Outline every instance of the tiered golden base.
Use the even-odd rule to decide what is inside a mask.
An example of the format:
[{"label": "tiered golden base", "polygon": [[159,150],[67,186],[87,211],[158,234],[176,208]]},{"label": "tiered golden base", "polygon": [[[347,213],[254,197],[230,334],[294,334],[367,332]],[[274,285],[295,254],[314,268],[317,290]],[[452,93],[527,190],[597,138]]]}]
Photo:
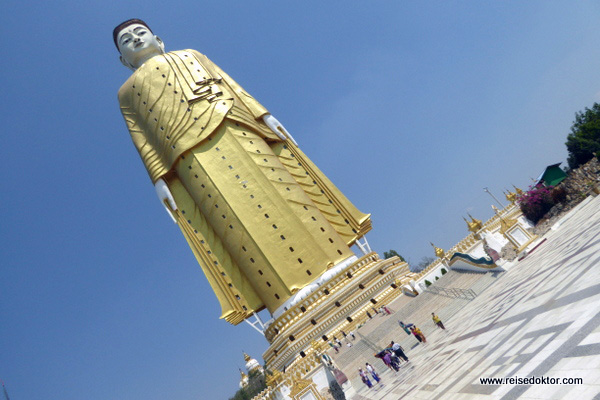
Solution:
[{"label": "tiered golden base", "polygon": [[344,269],[308,297],[291,308],[266,328],[265,335],[271,345],[263,355],[267,368],[271,370],[284,370],[289,373],[299,373],[304,376],[321,363],[314,355],[315,350],[328,348],[328,340],[334,337],[342,338],[341,329],[347,333],[353,330],[367,319],[366,312],[373,307],[379,307],[384,304],[388,304],[403,293],[395,281],[411,275],[408,265],[397,257],[381,260],[376,253],[369,253]]}]

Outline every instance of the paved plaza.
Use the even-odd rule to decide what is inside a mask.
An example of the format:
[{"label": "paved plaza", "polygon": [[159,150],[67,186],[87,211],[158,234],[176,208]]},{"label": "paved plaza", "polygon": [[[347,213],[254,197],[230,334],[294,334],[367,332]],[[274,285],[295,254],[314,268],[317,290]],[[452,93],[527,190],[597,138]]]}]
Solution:
[{"label": "paved plaza", "polygon": [[[402,364],[398,374],[387,370],[380,361],[372,362],[372,352],[364,351],[364,358],[376,367],[382,375],[384,386],[368,389],[356,379],[357,372],[340,366],[353,381],[356,393],[351,400],[382,399],[575,399],[600,399],[600,196],[596,196],[563,218],[556,227],[544,236],[545,241],[524,259],[513,263],[489,286],[474,299],[465,303],[452,315],[442,316],[447,331],[436,330],[432,322],[422,328],[427,335],[428,344],[419,344],[398,328],[397,335],[411,360]],[[532,377],[583,378],[583,384],[575,385],[519,385],[511,384],[481,385],[479,378]],[[411,345],[406,347],[407,340],[412,340]],[[418,297],[410,301],[419,301]]]}]

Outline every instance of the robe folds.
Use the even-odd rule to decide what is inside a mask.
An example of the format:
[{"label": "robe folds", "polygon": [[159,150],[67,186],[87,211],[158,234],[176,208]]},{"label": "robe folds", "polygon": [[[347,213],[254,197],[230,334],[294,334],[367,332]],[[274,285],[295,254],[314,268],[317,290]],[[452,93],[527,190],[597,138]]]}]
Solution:
[{"label": "robe folds", "polygon": [[172,212],[221,305],[221,317],[234,324],[240,323],[254,312],[266,308],[272,313],[294,293],[312,281],[329,268],[353,255],[349,247],[371,228],[370,216],[359,211],[291,140],[282,140],[265,125],[261,118],[269,112],[207,57],[193,50],[184,50],[153,57],[136,70],[119,91],[120,106],[132,138],[153,183],[160,179],[166,181],[179,208]]}]

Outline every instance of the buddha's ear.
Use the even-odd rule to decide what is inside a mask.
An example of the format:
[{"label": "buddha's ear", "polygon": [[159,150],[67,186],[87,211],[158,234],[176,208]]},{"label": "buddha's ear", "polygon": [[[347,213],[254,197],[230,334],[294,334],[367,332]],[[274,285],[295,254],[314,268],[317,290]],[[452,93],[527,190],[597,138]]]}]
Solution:
[{"label": "buddha's ear", "polygon": [[164,43],[160,37],[159,37],[156,35],[154,36],[160,47],[163,54],[165,52],[164,47]]},{"label": "buddha's ear", "polygon": [[129,69],[135,71],[135,68],[125,60],[123,56],[120,56],[119,58],[122,64]]}]

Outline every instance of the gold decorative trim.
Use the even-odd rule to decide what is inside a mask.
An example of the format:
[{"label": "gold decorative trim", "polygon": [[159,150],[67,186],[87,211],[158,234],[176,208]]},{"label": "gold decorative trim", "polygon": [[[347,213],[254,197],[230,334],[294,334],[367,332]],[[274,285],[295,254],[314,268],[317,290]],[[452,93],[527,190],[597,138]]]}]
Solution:
[{"label": "gold decorative trim", "polygon": [[[295,400],[299,395],[312,385],[314,385],[314,383],[310,380],[302,379],[298,376],[292,376],[292,385],[291,390],[288,396]],[[317,397],[318,398],[321,396]]]}]

